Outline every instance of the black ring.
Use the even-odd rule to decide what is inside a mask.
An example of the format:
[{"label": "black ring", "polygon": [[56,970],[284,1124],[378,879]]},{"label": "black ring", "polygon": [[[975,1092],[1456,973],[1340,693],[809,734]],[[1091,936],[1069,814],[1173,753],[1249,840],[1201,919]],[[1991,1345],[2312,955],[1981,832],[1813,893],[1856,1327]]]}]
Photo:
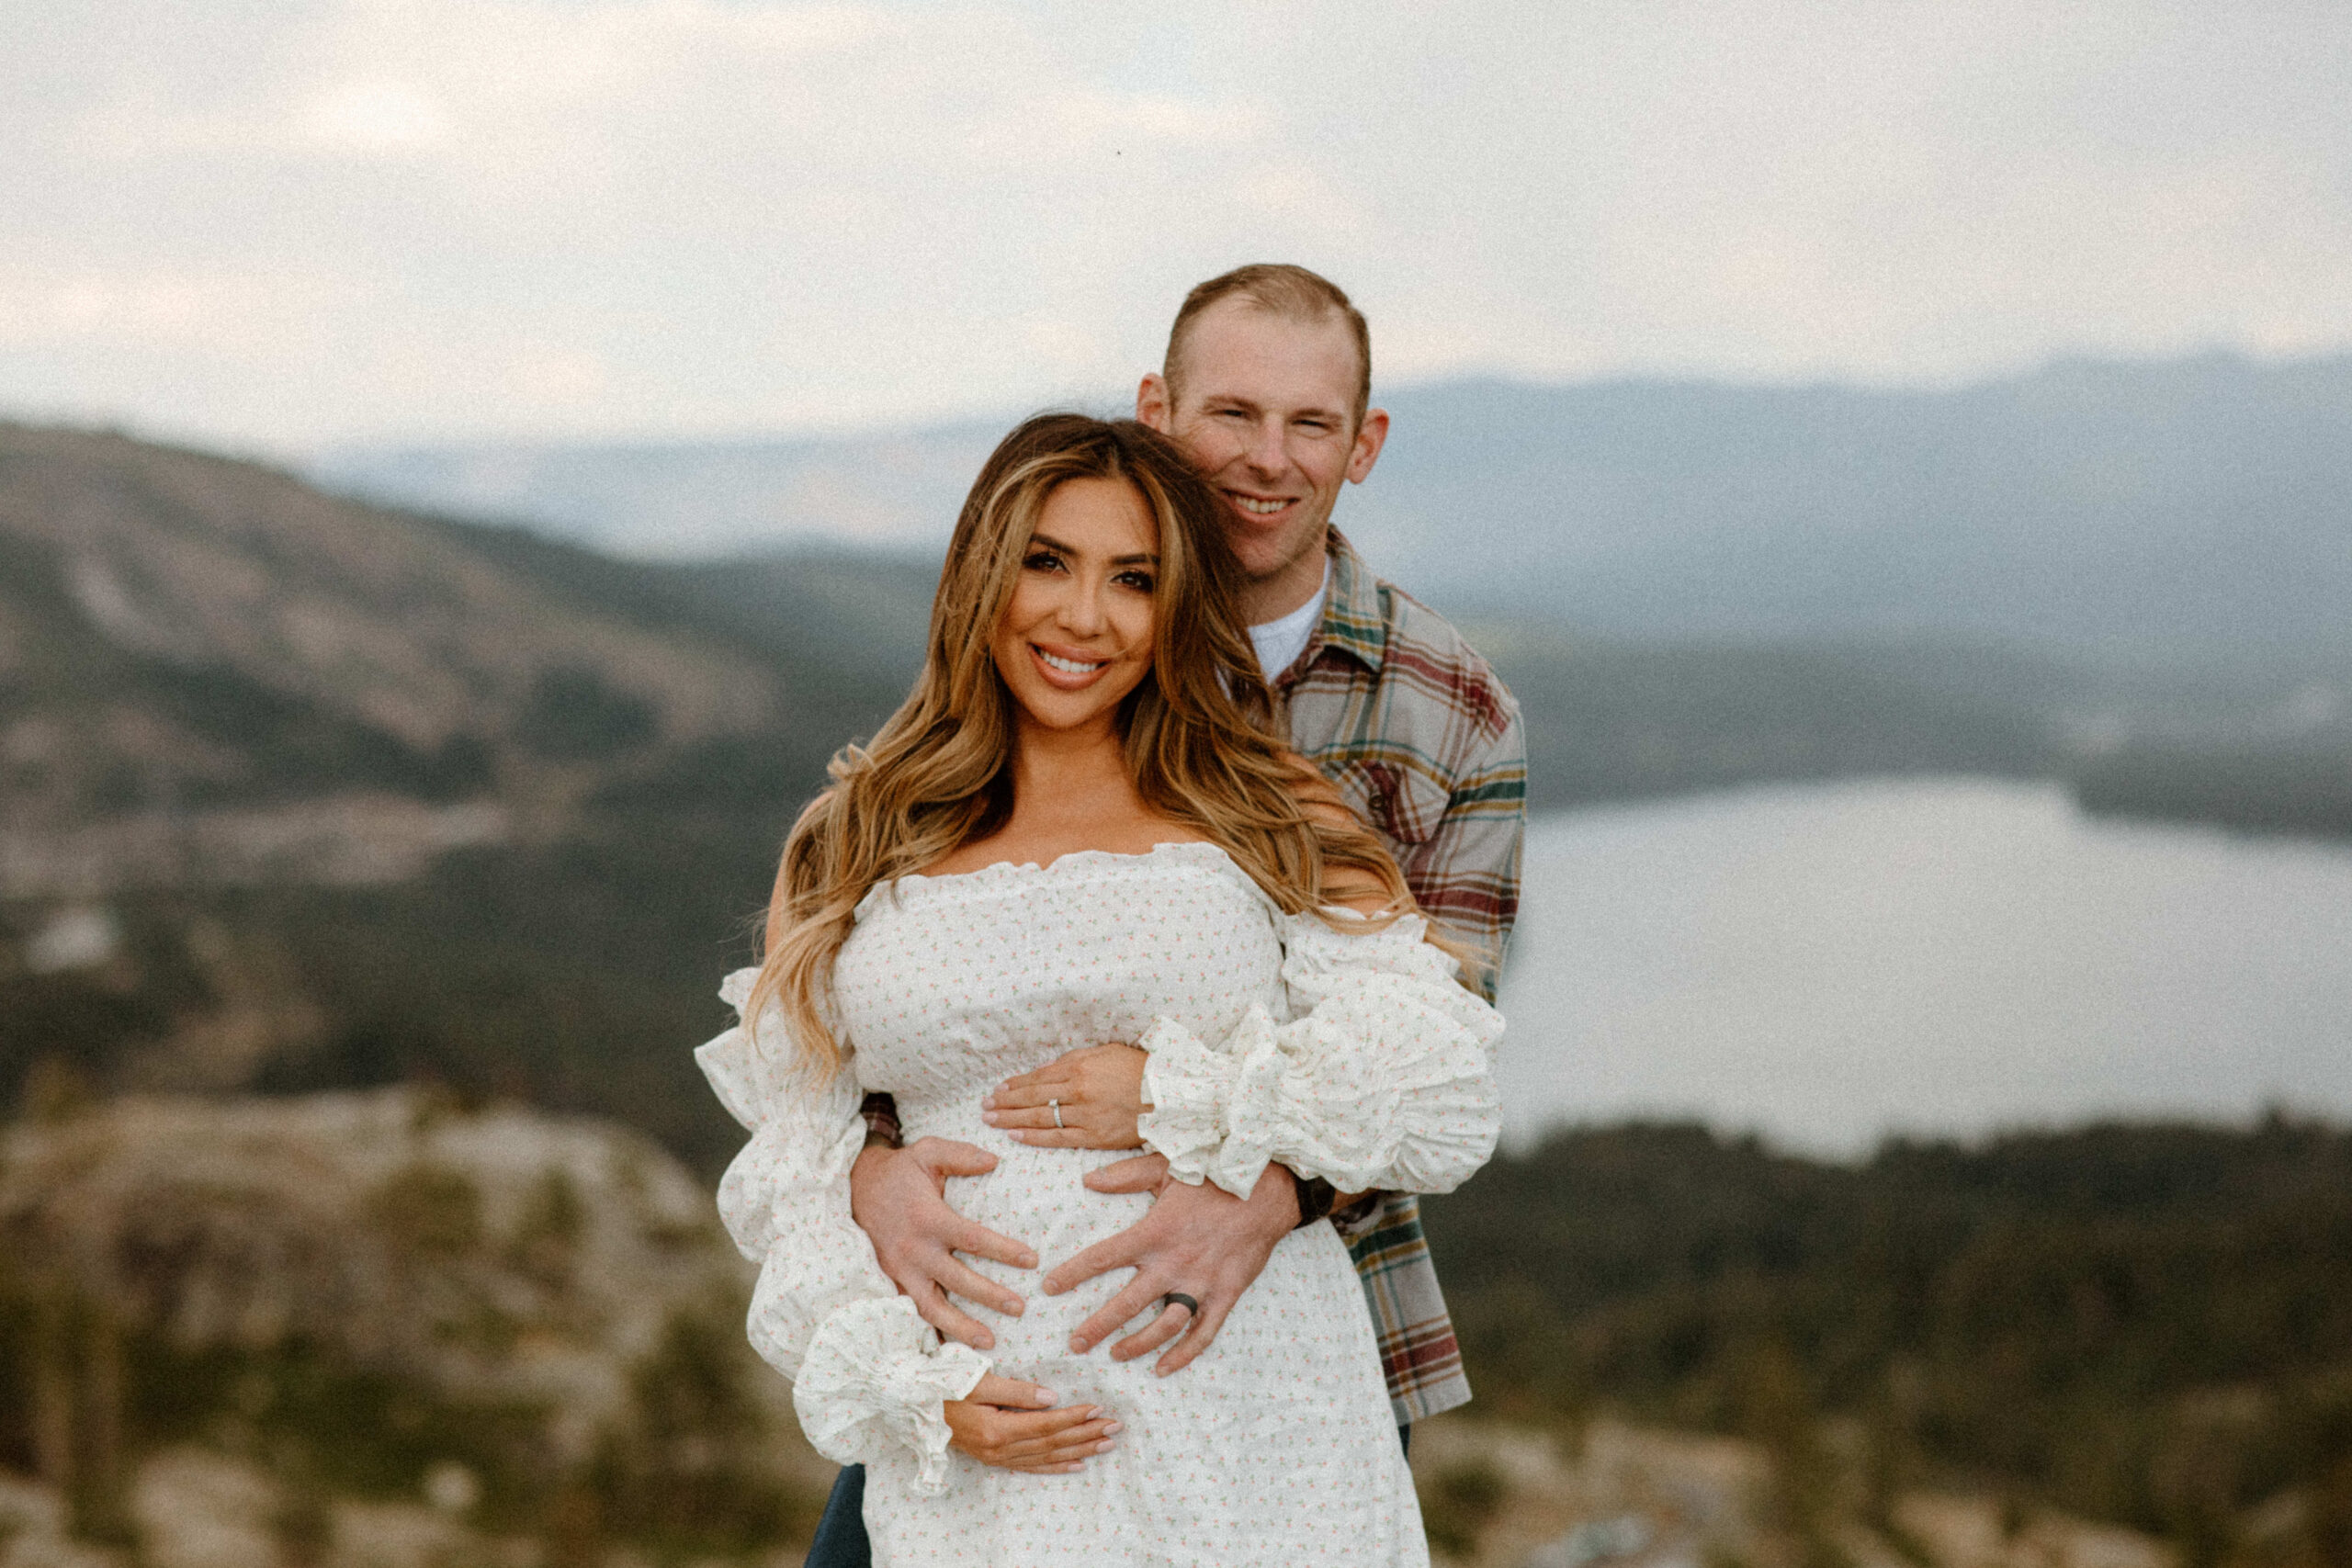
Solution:
[{"label": "black ring", "polygon": [[1170,1305],[1181,1304],[1185,1307],[1192,1315],[1197,1317],[1200,1309],[1198,1301],[1189,1294],[1180,1292],[1168,1292],[1161,1298],[1163,1308]]}]

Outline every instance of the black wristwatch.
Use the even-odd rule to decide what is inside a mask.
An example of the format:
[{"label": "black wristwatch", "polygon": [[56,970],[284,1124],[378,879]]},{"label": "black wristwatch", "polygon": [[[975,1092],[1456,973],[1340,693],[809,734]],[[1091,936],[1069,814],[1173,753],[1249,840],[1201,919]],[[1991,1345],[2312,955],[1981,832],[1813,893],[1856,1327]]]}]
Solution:
[{"label": "black wristwatch", "polygon": [[1295,1180],[1295,1193],[1301,1217],[1294,1228],[1302,1228],[1327,1218],[1330,1214],[1336,1200],[1336,1190],[1327,1179],[1317,1178]]}]

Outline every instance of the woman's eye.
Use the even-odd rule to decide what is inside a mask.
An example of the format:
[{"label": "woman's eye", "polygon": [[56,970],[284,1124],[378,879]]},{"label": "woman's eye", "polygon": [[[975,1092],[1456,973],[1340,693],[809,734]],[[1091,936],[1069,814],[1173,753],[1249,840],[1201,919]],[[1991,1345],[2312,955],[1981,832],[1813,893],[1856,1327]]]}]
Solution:
[{"label": "woman's eye", "polygon": [[1133,589],[1148,594],[1153,591],[1154,581],[1149,573],[1131,570],[1121,573],[1117,581]]},{"label": "woman's eye", "polygon": [[1026,569],[1034,570],[1052,570],[1061,564],[1058,556],[1050,551],[1039,550],[1029,555],[1023,562]]}]

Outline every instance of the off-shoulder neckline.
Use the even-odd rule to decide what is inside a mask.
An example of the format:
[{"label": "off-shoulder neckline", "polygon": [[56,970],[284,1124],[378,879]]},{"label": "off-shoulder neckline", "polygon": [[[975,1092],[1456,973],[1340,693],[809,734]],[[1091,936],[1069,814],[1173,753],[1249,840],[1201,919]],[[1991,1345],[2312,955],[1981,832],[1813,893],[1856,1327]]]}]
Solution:
[{"label": "off-shoulder neckline", "polygon": [[1231,856],[1222,846],[1206,840],[1160,841],[1146,851],[1131,852],[1091,849],[1069,851],[1046,863],[1000,861],[970,871],[941,874],[908,873],[894,880],[898,884],[948,884],[1024,874],[1047,874],[1070,863],[1140,863],[1163,858],[1191,858],[1183,852],[1207,852],[1209,857],[1234,865]]},{"label": "off-shoulder neckline", "polygon": [[949,891],[1075,873],[1086,869],[1110,870],[1170,863],[1196,862],[1207,870],[1223,871],[1263,897],[1256,884],[1223,847],[1210,840],[1175,840],[1158,843],[1146,852],[1133,852],[1090,849],[1068,852],[1046,863],[1001,861],[971,871],[943,874],[910,873],[875,884],[861,901],[857,912],[862,914],[876,897],[888,892],[903,893],[922,890]]}]

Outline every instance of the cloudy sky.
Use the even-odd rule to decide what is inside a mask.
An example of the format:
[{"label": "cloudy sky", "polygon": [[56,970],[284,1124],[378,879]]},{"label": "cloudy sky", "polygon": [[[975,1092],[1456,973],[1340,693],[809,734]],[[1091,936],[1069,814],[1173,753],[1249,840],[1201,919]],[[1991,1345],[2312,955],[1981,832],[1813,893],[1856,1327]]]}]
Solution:
[{"label": "cloudy sky", "polygon": [[2352,348],[2352,6],[2242,0],[2176,5],[2035,0],[1233,4],[773,4],[724,0],[55,0],[13,7],[0,60],[0,416],[119,421],[142,430],[296,454],[323,441],[473,435],[699,434],[869,426],[1112,392],[1155,359],[1168,313],[1191,281],[1247,259],[1295,259],[1329,272],[1369,309],[1385,381],[1484,371],[1557,380],[1630,373],[1918,383],[1991,374],[2070,352],[2141,356],[2221,346],[2281,356]]}]

